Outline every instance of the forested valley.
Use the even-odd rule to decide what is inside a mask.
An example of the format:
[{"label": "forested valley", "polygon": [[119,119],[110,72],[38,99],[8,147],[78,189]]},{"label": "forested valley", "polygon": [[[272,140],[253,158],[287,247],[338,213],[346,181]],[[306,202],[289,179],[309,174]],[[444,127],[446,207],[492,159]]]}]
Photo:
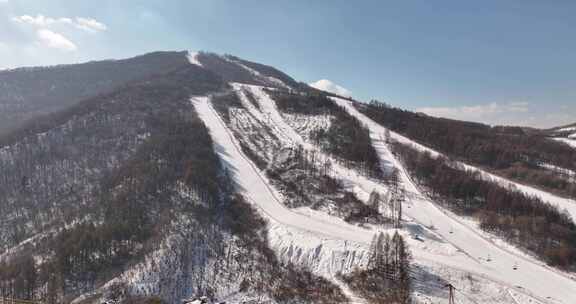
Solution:
[{"label": "forested valley", "polygon": [[[396,108],[377,101],[373,101],[368,104],[356,104],[359,110],[375,121],[392,130],[417,141],[422,144],[445,154],[455,159],[485,168],[497,174],[520,182],[530,184],[566,196],[576,198],[576,189],[575,176],[569,171],[576,172],[576,155],[573,148],[564,143],[549,139],[547,133],[539,130],[518,127],[492,126],[481,124],[433,117]],[[548,169],[549,165],[557,167],[555,171]]]},{"label": "forested valley", "polygon": [[[266,223],[233,189],[231,180],[214,152],[210,135],[189,101],[190,96],[225,90],[227,85],[216,74],[186,63],[166,73],[131,82],[112,92],[89,98],[68,109],[42,117],[1,138],[0,167],[3,173],[0,179],[1,252],[0,259],[0,297],[39,300],[49,303],[69,302],[82,295],[90,295],[85,300],[104,298],[120,301],[145,301],[150,294],[168,303],[194,295],[215,296],[229,290],[267,297],[282,303],[297,300],[306,303],[330,303],[346,301],[339,289],[330,282],[294,265],[280,263],[267,244]],[[146,283],[134,286],[125,283],[133,280]]]},{"label": "forested valley", "polygon": [[484,230],[498,235],[510,242],[535,254],[551,265],[568,270],[574,270],[576,266],[576,226],[569,215],[548,203],[517,190],[508,188],[482,178],[479,173],[466,170],[463,166],[444,157],[433,157],[428,153],[419,151],[412,146],[395,142],[393,146],[394,153],[401,158],[413,177],[427,192],[438,203],[458,214],[472,217],[479,221],[480,227]]}]

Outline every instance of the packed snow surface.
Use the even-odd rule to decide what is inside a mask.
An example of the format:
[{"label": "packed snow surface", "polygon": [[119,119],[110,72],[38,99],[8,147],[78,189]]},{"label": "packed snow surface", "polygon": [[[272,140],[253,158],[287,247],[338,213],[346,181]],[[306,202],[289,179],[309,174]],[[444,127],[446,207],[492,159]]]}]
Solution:
[{"label": "packed snow surface", "polygon": [[[561,210],[566,209],[574,221],[576,221],[576,201],[572,199],[561,197],[529,186],[514,182],[485,171],[476,167],[463,163],[459,163],[467,170],[479,172],[485,180],[492,181],[506,187],[514,188],[525,193],[539,198],[544,201],[555,205]],[[383,137],[385,133],[385,128],[367,117],[354,108],[350,101],[338,98],[333,98],[338,104],[344,107],[352,114],[369,127],[371,132],[376,132],[378,136]],[[397,133],[390,131],[391,137],[399,142],[410,145],[417,150],[429,152],[434,157],[443,155],[442,154],[430,148],[424,146],[412,140]]]},{"label": "packed snow surface", "polygon": [[567,128],[562,128],[555,131],[559,132],[567,132],[576,131],[576,127],[565,127]]},{"label": "packed snow surface", "polygon": [[[554,138],[554,140],[560,141],[565,143],[569,145],[574,148],[576,148],[576,138],[575,139],[567,138],[563,138],[557,137],[559,138]],[[576,136],[576,134],[574,134],[575,136]]]},{"label": "packed snow surface", "polygon": [[[475,259],[479,265],[469,265],[470,269],[482,268],[480,272],[491,278],[513,286],[520,286],[524,289],[542,298],[550,297],[560,303],[573,303],[576,299],[576,281],[544,265],[538,261],[524,257],[493,243],[485,238],[472,227],[441,210],[428,200],[421,198],[412,200],[414,207],[406,209],[406,213],[420,223],[433,223],[442,238],[453,244]],[[418,189],[412,181],[406,171],[398,161],[394,159],[389,150],[381,139],[386,129],[356,110],[352,104],[346,100],[335,98],[335,101],[369,128],[371,136],[376,148],[382,159],[392,161],[397,168],[401,168],[402,178],[408,191],[419,194]],[[533,188],[520,185],[516,185],[520,190],[537,196],[566,208],[576,215],[576,205],[573,200],[564,199]],[[497,182],[509,185],[515,184],[504,179],[485,172],[481,172],[487,177]],[[396,139],[414,145],[418,144],[393,132],[389,132]],[[471,166],[466,167],[471,170],[480,170]],[[518,270],[513,269],[514,264],[518,264]],[[490,262],[485,258],[490,255]],[[429,149],[419,146],[422,149]]]},{"label": "packed snow surface", "polygon": [[[421,194],[399,162],[394,157],[383,140],[384,129],[354,109],[348,101],[337,99],[338,103],[368,126],[375,147],[380,156],[384,168],[395,167],[400,168],[403,185],[409,193],[409,200],[406,204],[405,212],[406,218],[404,234],[420,234],[423,240],[407,238],[416,263],[435,269],[439,267],[454,272],[469,273],[485,281],[484,286],[495,286],[494,290],[513,292],[521,299],[537,299],[543,303],[573,303],[576,292],[576,282],[564,275],[531,258],[504,247],[487,238],[470,224],[440,209]],[[215,149],[223,161],[234,173],[239,189],[270,222],[270,242],[281,257],[328,275],[336,271],[345,271],[365,263],[366,249],[374,233],[381,229],[376,227],[364,228],[349,224],[339,219],[307,209],[289,209],[283,205],[278,193],[271,187],[266,178],[242,152],[236,139],[212,107],[208,97],[193,97],[192,101],[200,117],[209,129],[215,144]],[[257,98],[260,109],[248,105],[247,109],[273,129],[281,139],[291,144],[300,144],[306,149],[317,150],[321,153],[318,148],[306,141],[286,121],[276,108],[275,104],[260,87],[235,84],[235,89],[249,89]],[[335,169],[359,197],[365,196],[375,189],[385,194],[388,189],[378,182],[345,168]],[[496,301],[492,303],[514,303],[511,295],[507,295],[507,300]],[[466,303],[475,303],[472,299]],[[512,269],[517,264],[518,270]]]},{"label": "packed snow surface", "polygon": [[198,57],[199,53],[197,52],[189,51],[187,57],[190,63],[195,65],[202,66],[201,62],[198,59]]}]

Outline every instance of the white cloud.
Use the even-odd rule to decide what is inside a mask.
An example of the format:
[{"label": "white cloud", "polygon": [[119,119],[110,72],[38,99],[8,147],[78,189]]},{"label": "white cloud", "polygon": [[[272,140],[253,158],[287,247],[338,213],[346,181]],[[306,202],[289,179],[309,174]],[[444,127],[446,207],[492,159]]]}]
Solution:
[{"label": "white cloud", "polygon": [[492,103],[479,105],[447,107],[424,107],[416,109],[417,112],[421,112],[432,116],[448,118],[460,120],[480,122],[495,125],[532,125],[536,123],[529,118],[532,111],[529,103],[525,102],[516,102],[500,103],[494,102]]},{"label": "white cloud", "polygon": [[458,119],[481,119],[496,114],[506,113],[527,112],[529,104],[525,102],[512,102],[506,104],[492,103],[483,105],[448,107],[428,107],[418,108],[417,111],[425,113],[429,115],[436,116]]},{"label": "white cloud", "polygon": [[52,31],[47,29],[41,29],[37,31],[37,36],[41,44],[47,47],[56,49],[67,52],[74,51],[78,49],[76,45],[71,41],[61,34]]},{"label": "white cloud", "polygon": [[570,124],[576,122],[576,107],[572,104],[567,104],[555,106],[538,103],[518,102],[498,103],[494,102],[488,104],[469,106],[441,107],[424,107],[416,109],[417,112],[421,112],[432,116],[448,118],[467,121],[479,122],[494,125],[506,125],[527,126],[541,128],[550,128]]},{"label": "white cloud", "polygon": [[12,18],[13,21],[18,23],[27,24],[39,27],[47,27],[56,24],[71,24],[73,23],[72,19],[68,18],[56,18],[58,19],[42,16],[44,15],[29,16],[31,15],[23,15],[21,16],[17,16]]},{"label": "white cloud", "polygon": [[343,87],[336,84],[329,80],[325,79],[322,79],[315,82],[309,84],[310,86],[315,88],[321,90],[325,91],[344,96],[351,96],[351,91]]},{"label": "white cloud", "polygon": [[68,52],[79,50],[77,44],[65,36],[72,35],[71,30],[80,30],[85,32],[94,33],[106,31],[108,29],[106,25],[92,18],[76,17],[67,17],[53,18],[39,14],[35,16],[27,15],[15,16],[11,18],[12,22],[33,29],[30,34],[34,33],[37,40],[36,45],[56,49]]},{"label": "white cloud", "polygon": [[30,25],[41,28],[48,28],[55,25],[64,25],[71,26],[78,29],[89,32],[100,32],[105,31],[108,29],[106,25],[96,20],[91,18],[78,17],[68,18],[70,17],[52,18],[39,14],[35,16],[24,15],[13,17],[12,20],[17,23]]},{"label": "white cloud", "polygon": [[91,18],[86,18],[78,17],[75,19],[76,23],[75,24],[77,28],[90,32],[98,32],[105,31],[108,29],[106,25],[96,20]]}]

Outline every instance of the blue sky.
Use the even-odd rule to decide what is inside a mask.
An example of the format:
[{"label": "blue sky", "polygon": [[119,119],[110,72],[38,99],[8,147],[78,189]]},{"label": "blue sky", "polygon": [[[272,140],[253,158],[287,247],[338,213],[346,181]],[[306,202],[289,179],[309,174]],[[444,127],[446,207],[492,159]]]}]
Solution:
[{"label": "blue sky", "polygon": [[114,0],[92,1],[64,0],[0,0],[0,68],[77,62],[99,59],[127,57],[156,50],[204,50],[231,54],[278,67],[299,80],[309,82],[327,79],[351,91],[353,96],[366,100],[376,98],[394,105],[435,115],[500,124],[504,123],[546,127],[576,122],[576,0],[528,0],[438,1],[420,0],[386,1],[293,0],[289,1],[223,0]]}]

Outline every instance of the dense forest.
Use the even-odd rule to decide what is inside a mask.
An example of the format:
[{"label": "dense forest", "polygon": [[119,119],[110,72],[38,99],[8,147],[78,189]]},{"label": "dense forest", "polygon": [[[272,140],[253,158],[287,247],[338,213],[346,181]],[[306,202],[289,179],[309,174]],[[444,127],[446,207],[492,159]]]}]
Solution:
[{"label": "dense forest", "polygon": [[517,190],[504,187],[493,182],[487,181],[480,177],[478,172],[468,171],[456,163],[441,157],[436,158],[425,152],[420,152],[411,146],[398,143],[393,143],[393,149],[395,154],[401,158],[413,177],[421,184],[436,201],[458,214],[474,217],[480,222],[480,227],[486,231],[496,234],[513,243],[532,252],[551,265],[566,269],[574,270],[576,266],[576,226],[568,214],[560,211],[555,207],[535,197],[529,196]]},{"label": "dense forest", "polygon": [[[0,231],[0,296],[8,298],[41,299],[47,303],[69,302],[82,294],[99,291],[93,295],[130,303],[138,299],[155,302],[151,295],[170,303],[192,295],[215,297],[222,288],[270,297],[282,303],[294,300],[305,303],[330,303],[347,301],[338,288],[331,283],[295,266],[279,262],[267,244],[266,223],[241,196],[235,194],[229,174],[222,170],[208,131],[194,111],[188,96],[206,94],[226,87],[219,77],[194,65],[189,66],[128,84],[113,92],[88,99],[67,110],[46,116],[1,139],[4,148],[0,154],[0,167],[4,173],[0,179],[0,220],[6,224]],[[131,281],[147,283],[131,285]],[[115,277],[116,283],[106,286]]]},{"label": "dense forest", "polygon": [[[219,114],[226,122],[239,141],[240,147],[256,166],[265,173],[275,187],[282,193],[285,205],[291,208],[307,206],[316,210],[322,210],[339,217],[351,223],[363,224],[392,222],[392,218],[384,217],[378,210],[378,205],[366,205],[352,193],[345,190],[342,184],[338,179],[334,177],[332,160],[321,160],[317,152],[309,151],[298,145],[294,146],[284,146],[273,133],[267,125],[262,124],[252,116],[246,110],[237,93],[233,93],[215,96],[212,103]],[[248,102],[256,108],[260,108],[258,103],[249,91],[243,91]]]},{"label": "dense forest", "polygon": [[324,94],[294,94],[280,90],[268,91],[276,102],[279,109],[283,112],[308,115],[330,115],[336,117],[328,129],[318,129],[312,135],[315,144],[321,147],[323,150],[336,156],[342,160],[343,164],[349,167],[354,166],[367,175],[378,177],[382,176],[378,155],[372,145],[368,129],[361,124],[355,117],[349,115],[347,111],[339,106],[332,100]]},{"label": "dense forest", "polygon": [[411,254],[407,245],[402,236],[395,232],[392,237],[386,233],[375,234],[370,247],[368,264],[366,269],[357,269],[351,273],[341,276],[344,282],[355,292],[367,300],[369,304],[383,304],[392,303],[407,304],[411,303],[412,278],[411,277]]},{"label": "dense forest", "polygon": [[120,86],[136,80],[145,78],[154,74],[162,74],[176,69],[185,67],[188,63],[183,52],[156,52],[128,59],[91,62],[83,64],[63,65],[50,67],[30,68],[22,68],[4,71],[0,71],[0,134],[17,129],[25,122],[40,115],[54,112],[76,104],[84,99],[111,92]]},{"label": "dense forest", "polygon": [[345,190],[341,181],[333,177],[331,161],[321,162],[314,152],[307,151],[300,146],[292,148],[287,148],[283,151],[283,155],[266,170],[266,174],[283,194],[289,207],[307,206],[317,210],[326,210],[330,213],[342,218],[347,222],[363,224],[367,223],[380,224],[393,221],[392,219],[384,216],[379,212],[379,204],[365,204],[352,193]]},{"label": "dense forest", "polygon": [[[5,231],[9,241],[2,246],[14,245],[22,240],[43,230],[52,232],[40,234],[41,238],[28,249],[50,257],[35,269],[34,280],[26,279],[26,290],[36,290],[36,295],[54,301],[60,301],[67,295],[86,290],[104,282],[133,258],[141,255],[151,248],[143,246],[167,224],[167,219],[159,220],[163,207],[156,202],[169,196],[172,183],[184,177],[181,170],[186,163],[195,162],[199,170],[190,171],[184,179],[205,193],[215,194],[214,180],[197,175],[216,176],[216,168],[210,146],[211,142],[206,130],[194,114],[187,100],[190,93],[201,93],[221,86],[217,79],[192,67],[177,70],[165,75],[135,82],[109,94],[91,98],[67,110],[46,116],[2,138],[1,143],[7,147],[0,163],[4,172],[15,172],[0,181],[3,195],[0,199],[0,207],[4,215],[21,214],[16,221],[9,221],[12,231]],[[28,291],[24,295],[16,282],[23,280],[16,263],[8,258],[6,266],[14,270],[2,272],[2,291],[5,296],[32,298]],[[197,79],[197,85],[191,86],[183,82],[190,77]],[[194,147],[194,142],[205,142],[201,147]],[[53,230],[52,226],[69,228]],[[26,255],[16,258],[26,261]],[[49,287],[39,289],[47,282]],[[164,107],[156,106],[159,101]]]},{"label": "dense forest", "polygon": [[576,154],[573,148],[563,143],[549,139],[544,133],[517,127],[492,127],[487,125],[476,123],[437,118],[392,107],[384,103],[373,101],[369,105],[355,103],[359,110],[375,121],[392,130],[408,137],[451,157],[483,167],[493,172],[520,182],[531,184],[567,196],[576,197],[576,184],[568,175],[568,171],[546,170],[545,165],[552,165],[557,167],[576,171]]}]

